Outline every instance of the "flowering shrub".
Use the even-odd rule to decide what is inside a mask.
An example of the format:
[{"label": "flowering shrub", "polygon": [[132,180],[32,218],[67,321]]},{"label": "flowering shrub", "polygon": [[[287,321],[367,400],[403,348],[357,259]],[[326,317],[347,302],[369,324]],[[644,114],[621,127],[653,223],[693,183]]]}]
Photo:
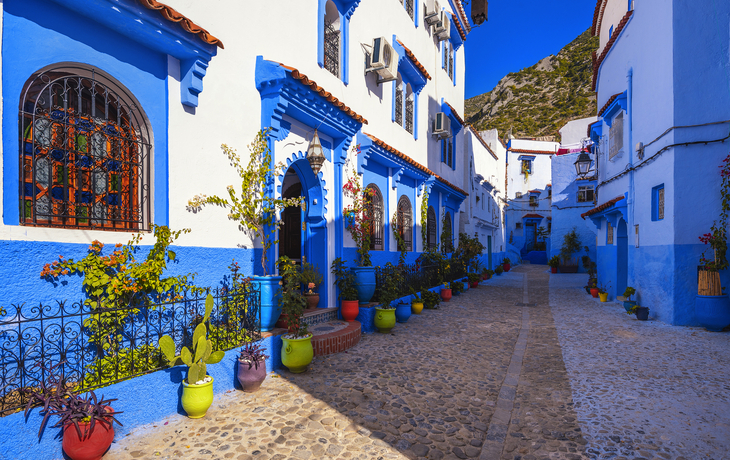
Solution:
[{"label": "flowering shrub", "polygon": [[700,264],[705,270],[712,271],[717,271],[728,268],[730,265],[726,256],[727,246],[727,235],[726,231],[727,227],[728,211],[730,211],[730,155],[728,155],[719,167],[722,180],[720,189],[721,199],[721,210],[719,222],[714,220],[709,232],[699,237],[700,241],[705,244],[709,244],[713,252],[714,256],[714,260],[708,260],[703,252],[700,258]]},{"label": "flowering shrub", "polygon": [[[359,266],[371,266],[370,256],[369,252],[372,232],[373,217],[369,204],[376,192],[372,189],[367,189],[363,188],[360,178],[353,166],[348,175],[347,180],[343,187],[344,196],[351,198],[352,203],[344,207],[343,212],[345,219],[345,227],[350,233],[356,244],[359,257]],[[354,147],[356,154],[361,153],[359,144]]]}]

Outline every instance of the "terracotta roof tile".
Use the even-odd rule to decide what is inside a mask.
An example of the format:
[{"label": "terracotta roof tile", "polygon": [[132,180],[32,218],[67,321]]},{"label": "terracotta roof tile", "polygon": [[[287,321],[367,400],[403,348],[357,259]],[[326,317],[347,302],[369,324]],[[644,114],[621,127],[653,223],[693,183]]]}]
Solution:
[{"label": "terracotta roof tile", "polygon": [[466,126],[472,131],[472,132],[479,141],[487,150],[493,157],[494,159],[498,160],[498,156],[494,153],[487,143],[486,143],[477,130],[473,128],[474,127],[470,124]]},{"label": "terracotta roof tile", "polygon": [[593,58],[593,67],[592,90],[595,91],[597,82],[598,71],[602,62],[605,58],[628,21],[632,15],[634,11],[628,11],[621,20],[613,32],[609,40],[601,53],[600,57],[597,57],[597,53],[594,51],[592,56]]},{"label": "terracotta roof tile", "polygon": [[378,145],[388,151],[394,154],[413,166],[427,174],[433,176],[440,181],[455,190],[467,196],[469,195],[467,192],[452,184],[439,176],[425,166],[419,163],[371,134],[363,133],[371,139]]},{"label": "terracotta roof tile", "polygon": [[403,47],[405,51],[407,56],[413,63],[422,74],[429,80],[431,80],[431,76],[426,69],[415,56],[413,52],[407,47],[398,39],[396,39],[399,44]]},{"label": "terracotta roof tile", "polygon": [[510,149],[509,148],[510,152],[516,153],[535,154],[543,154],[552,155],[556,154],[556,151],[531,150],[523,149]]},{"label": "terracotta roof tile", "polygon": [[212,45],[216,45],[222,49],[224,48],[223,43],[217,38],[212,35],[206,30],[197,25],[188,18],[169,6],[166,5],[155,0],[138,0],[142,5],[149,9],[159,11],[166,20],[180,24],[184,30],[192,34],[196,35],[205,42]]},{"label": "terracotta roof tile", "polygon": [[464,23],[467,30],[466,31],[467,33],[470,32],[471,28],[465,11],[462,2],[462,0],[454,0],[455,3],[457,7],[457,9]]},{"label": "terracotta roof tile", "polygon": [[532,214],[527,214],[522,217],[523,218],[541,218],[545,217],[539,214],[531,213]]},{"label": "terracotta roof tile", "polygon": [[466,34],[463,29],[460,23],[460,20],[455,18],[454,23],[460,36],[463,42],[464,41],[466,40]]},{"label": "terracotta roof tile", "polygon": [[280,63],[282,67],[291,71],[292,77],[300,81],[305,85],[310,87],[314,91],[354,119],[363,124],[368,124],[368,122],[365,118],[358,114],[330,93],[328,92],[311,80],[297,69]]},{"label": "terracotta roof tile", "polygon": [[625,198],[624,194],[614,198],[586,212],[581,214],[581,216],[584,220],[588,216],[598,213],[613,206],[619,201],[623,200]]},{"label": "terracotta roof tile", "polygon": [[462,126],[466,124],[465,123],[461,116],[458,113],[454,107],[452,106],[447,102],[446,103],[446,104],[450,109],[452,113],[456,118],[457,120]]},{"label": "terracotta roof tile", "polygon": [[530,190],[529,193],[542,193],[542,191],[540,190]]},{"label": "terracotta roof tile", "polygon": [[595,36],[600,29],[597,28],[598,24],[602,19],[606,4],[605,0],[597,0],[597,3],[594,12],[593,20],[592,24],[591,33]]},{"label": "terracotta roof tile", "polygon": [[[619,93],[612,95],[604,105],[598,112],[598,116],[601,117],[606,110],[611,104],[615,99],[623,93]],[[589,127],[589,132],[590,130],[590,125]]]}]

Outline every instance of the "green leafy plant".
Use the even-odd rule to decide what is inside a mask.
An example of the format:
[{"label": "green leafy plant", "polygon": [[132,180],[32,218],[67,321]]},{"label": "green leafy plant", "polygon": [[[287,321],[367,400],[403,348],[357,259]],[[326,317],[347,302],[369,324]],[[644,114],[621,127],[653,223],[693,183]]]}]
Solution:
[{"label": "green leafy plant", "polygon": [[563,243],[561,248],[560,255],[566,265],[568,265],[572,260],[574,254],[581,250],[581,241],[579,236],[577,233],[577,227],[574,226],[571,231],[565,234]]},{"label": "green leafy plant", "polygon": [[320,272],[319,267],[305,261],[303,261],[299,270],[301,282],[305,287],[308,291],[307,293],[313,293],[313,290],[323,282],[323,278]]},{"label": "green leafy plant", "polygon": [[473,272],[468,274],[468,278],[470,283],[474,283],[480,281],[481,279],[481,275],[477,273],[473,273]]},{"label": "green leafy plant", "polygon": [[399,297],[400,287],[402,283],[402,272],[395,267],[392,263],[388,262],[383,269],[390,275],[384,278],[383,285],[381,286],[379,300],[380,304],[380,308],[388,309],[395,308],[395,306],[391,304]]},{"label": "green leafy plant", "polygon": [[503,259],[501,264],[503,265],[506,264],[510,264],[511,262],[511,261],[508,257],[506,257],[504,258]]},{"label": "green leafy plant", "polygon": [[335,258],[331,265],[331,271],[335,276],[335,284],[339,290],[339,299],[347,301],[353,301],[358,300],[357,298],[358,294],[356,284],[356,276],[350,269],[346,267],[344,261],[340,258]]},{"label": "green leafy plant", "polygon": [[186,378],[188,385],[201,384],[207,376],[207,365],[220,362],[225,355],[225,351],[213,351],[213,346],[211,340],[207,338],[207,332],[206,322],[208,322],[214,303],[213,295],[207,294],[205,305],[205,314],[201,323],[198,324],[194,331],[192,342],[192,351],[183,345],[180,355],[175,355],[176,347],[172,338],[168,335],[162,336],[158,341],[160,350],[167,359],[170,367],[182,364],[188,365],[188,372]]},{"label": "green leafy plant", "polygon": [[464,286],[463,282],[459,281],[452,281],[450,284],[450,289],[452,290],[452,294],[455,295],[459,294],[463,292],[464,292]]},{"label": "green leafy plant", "polygon": [[501,275],[502,274],[504,270],[502,265],[497,265],[494,270],[494,271],[497,275]]},{"label": "green leafy plant", "polygon": [[410,288],[411,295],[413,296],[412,301],[411,299],[411,304],[418,303],[423,303],[423,300],[418,292],[412,288]]},{"label": "green leafy plant", "polygon": [[432,291],[428,290],[423,290],[421,293],[421,297],[423,300],[424,308],[429,309],[438,309],[441,301],[440,295]]},{"label": "green leafy plant", "polygon": [[560,264],[560,260],[558,256],[556,255],[554,256],[552,256],[548,262],[548,264],[550,267],[557,268]]},{"label": "green leafy plant", "polygon": [[450,253],[454,251],[452,238],[452,234],[450,222],[450,219],[447,219],[448,213],[445,211],[442,220],[442,231],[440,236],[441,248],[441,252],[444,254]]},{"label": "green leafy plant", "polygon": [[154,303],[169,302],[178,299],[180,292],[187,289],[198,291],[192,284],[193,274],[163,277],[168,261],[176,260],[176,253],[169,248],[177,238],[190,230],[171,231],[168,227],[152,225],[153,233],[156,241],[143,261],[139,261],[135,256],[139,251],[138,245],[143,233],[136,234],[126,245],[117,244],[112,254],[104,255],[104,244],[96,240],[90,245],[86,256],[78,261],[60,256],[58,260],[44,266],[40,276],[51,282],[57,282],[60,277],[78,274],[83,277],[82,288],[87,298],[83,303],[91,308],[91,313],[84,323],[89,343],[95,347],[96,357],[85,369],[84,385],[89,386],[125,378],[158,366],[159,355],[155,346],[142,344],[135,347],[124,347],[124,324],[139,314],[142,308],[155,309]]},{"label": "green leafy plant", "polygon": [[228,197],[197,195],[188,201],[188,206],[193,209],[199,209],[208,204],[220,206],[230,210],[228,218],[235,221],[254,238],[259,238],[263,248],[261,262],[264,275],[268,275],[267,255],[271,246],[278,242],[272,238],[282,222],[276,218],[284,208],[292,206],[302,206],[304,197],[288,198],[276,198],[273,189],[275,178],[283,172],[284,167],[283,163],[272,166],[272,159],[269,147],[267,130],[260,130],[248,148],[250,153],[248,164],[244,164],[237,151],[224,144],[220,146],[241,179],[240,191],[236,192],[232,184],[227,187]]},{"label": "green leafy plant", "polygon": [[607,293],[609,288],[610,288],[610,283],[608,286],[601,284],[602,285],[598,286],[599,294],[605,294]]},{"label": "green leafy plant", "polygon": [[282,285],[280,289],[279,304],[282,308],[282,318],[286,320],[289,335],[295,338],[304,337],[308,335],[308,325],[304,322],[302,317],[303,311],[307,306],[306,300],[300,289],[301,283],[300,274],[294,262],[288,256],[283,256],[278,259],[277,263],[279,272],[282,277]]},{"label": "green leafy plant", "polygon": [[636,292],[635,288],[628,286],[625,290],[623,294],[624,297],[626,301],[631,301],[631,296],[633,296]]},{"label": "green leafy plant", "polygon": [[635,315],[637,312],[639,308],[647,308],[647,311],[649,311],[649,308],[647,307],[641,307],[640,305],[636,304],[632,306],[625,312],[629,315]]},{"label": "green leafy plant", "polygon": [[399,260],[399,265],[404,265],[407,252],[407,248],[405,240],[402,234],[402,224],[398,218],[398,212],[396,211],[393,215],[391,222],[394,224],[390,226],[397,244],[397,248],[400,253]]},{"label": "green leafy plant", "polygon": [[422,245],[425,251],[428,247],[428,200],[429,194],[428,190],[425,186],[424,188],[421,201],[420,218],[421,229]]},{"label": "green leafy plant", "polygon": [[[712,261],[707,259],[704,250],[700,258],[700,264],[706,271],[718,271],[726,269],[730,266],[730,262],[727,258],[727,234],[728,212],[730,212],[730,154],[723,161],[720,167],[721,183],[720,189],[721,205],[721,209],[719,222],[714,220],[709,232],[699,237],[700,241],[705,244],[709,244],[714,257]],[[714,295],[720,295],[719,292]]]}]

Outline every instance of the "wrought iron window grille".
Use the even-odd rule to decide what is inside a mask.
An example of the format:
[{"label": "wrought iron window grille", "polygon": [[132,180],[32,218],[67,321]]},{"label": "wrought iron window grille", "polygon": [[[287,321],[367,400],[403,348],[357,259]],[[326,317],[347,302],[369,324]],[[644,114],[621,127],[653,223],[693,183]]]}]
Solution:
[{"label": "wrought iron window grille", "polygon": [[414,0],[405,0],[404,4],[406,10],[408,14],[412,20],[415,20],[415,15]]},{"label": "wrought iron window grille", "polygon": [[333,22],[325,19],[324,42],[324,68],[339,78],[340,50],[340,31],[334,28]]},{"label": "wrought iron window grille", "polygon": [[438,247],[437,232],[437,226],[436,215],[433,207],[429,207],[427,213],[427,241],[429,249],[435,249]]},{"label": "wrought iron window grille", "polygon": [[406,99],[405,112],[405,128],[408,133],[413,134],[414,124],[414,101],[412,95]]},{"label": "wrought iron window grille", "polygon": [[399,199],[397,211],[397,230],[402,238],[406,251],[412,251],[412,209],[410,201],[406,196],[403,196]]},{"label": "wrought iron window grille", "polygon": [[377,186],[371,183],[367,188],[369,189],[373,189],[375,192],[368,202],[368,212],[372,217],[370,245],[370,250],[383,250],[384,248],[383,244],[384,234],[383,217],[384,211],[382,194]]},{"label": "wrought iron window grille", "polygon": [[395,95],[395,122],[399,125],[403,126],[403,92],[402,83],[398,83],[395,90],[396,94]]}]

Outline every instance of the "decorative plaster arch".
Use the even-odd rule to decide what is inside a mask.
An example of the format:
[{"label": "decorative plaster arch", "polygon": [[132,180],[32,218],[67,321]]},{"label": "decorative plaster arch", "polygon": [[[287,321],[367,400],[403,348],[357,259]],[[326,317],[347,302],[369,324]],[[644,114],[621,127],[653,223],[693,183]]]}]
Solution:
[{"label": "decorative plaster arch", "polygon": [[306,213],[305,218],[311,227],[323,227],[326,225],[327,203],[328,203],[327,196],[328,191],[321,170],[316,177],[312,170],[304,152],[298,151],[286,159],[286,169],[278,176],[277,193],[281,197],[283,183],[286,173],[289,168],[293,168],[298,177],[302,187],[302,193],[305,198],[306,208]]}]

